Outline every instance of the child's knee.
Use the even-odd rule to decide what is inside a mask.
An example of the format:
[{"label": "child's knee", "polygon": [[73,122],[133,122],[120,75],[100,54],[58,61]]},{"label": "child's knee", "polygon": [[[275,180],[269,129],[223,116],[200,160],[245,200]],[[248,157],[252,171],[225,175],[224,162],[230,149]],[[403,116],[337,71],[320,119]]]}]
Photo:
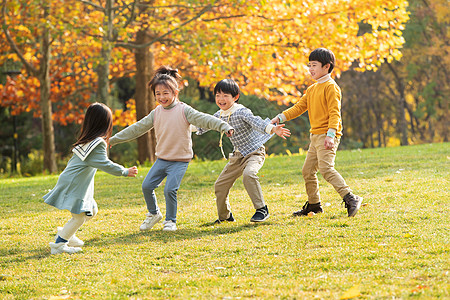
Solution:
[{"label": "child's knee", "polygon": [[220,190],[225,186],[226,186],[226,182],[219,179],[221,178],[219,177],[214,184],[214,187],[215,191]]},{"label": "child's knee", "polygon": [[173,198],[177,196],[177,194],[178,188],[168,188],[164,189],[164,191],[165,197],[169,197]]},{"label": "child's knee", "polygon": [[327,175],[332,174],[335,172],[334,165],[327,162],[323,162],[319,163],[319,171],[322,175],[325,178]]},{"label": "child's knee", "polygon": [[338,172],[332,167],[328,168],[324,168],[320,170],[321,173],[323,177],[326,181],[329,181],[337,175],[338,175]]},{"label": "child's knee", "polygon": [[250,181],[258,180],[257,172],[251,169],[245,169],[243,173],[243,179],[244,183]]},{"label": "child's knee", "polygon": [[314,177],[317,172],[316,170],[309,168],[308,168],[304,166],[302,169],[302,175],[304,179],[309,178]]},{"label": "child's knee", "polygon": [[87,213],[75,214],[72,213],[72,218],[69,222],[71,223],[71,225],[77,228],[81,227],[86,221],[88,217],[86,214]]},{"label": "child's knee", "polygon": [[146,183],[145,184],[145,180],[142,185],[142,191],[145,192],[151,192],[155,189],[156,189],[157,186],[154,186],[150,184]]}]

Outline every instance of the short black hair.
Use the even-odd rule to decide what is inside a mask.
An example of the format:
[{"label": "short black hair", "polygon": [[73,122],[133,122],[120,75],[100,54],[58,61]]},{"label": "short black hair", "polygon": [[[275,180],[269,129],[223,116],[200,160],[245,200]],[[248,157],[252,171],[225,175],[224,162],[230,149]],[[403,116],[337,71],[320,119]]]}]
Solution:
[{"label": "short black hair", "polygon": [[324,48],[318,48],[316,49],[310,53],[309,57],[309,61],[319,61],[322,65],[323,66],[327,64],[330,64],[330,69],[329,67],[328,73],[331,73],[334,68],[335,62],[335,56],[331,50]]},{"label": "short black hair", "polygon": [[234,80],[230,79],[223,79],[217,83],[214,89],[214,95],[215,95],[219,92],[232,95],[232,97],[235,97],[240,94],[240,90],[238,85]]}]

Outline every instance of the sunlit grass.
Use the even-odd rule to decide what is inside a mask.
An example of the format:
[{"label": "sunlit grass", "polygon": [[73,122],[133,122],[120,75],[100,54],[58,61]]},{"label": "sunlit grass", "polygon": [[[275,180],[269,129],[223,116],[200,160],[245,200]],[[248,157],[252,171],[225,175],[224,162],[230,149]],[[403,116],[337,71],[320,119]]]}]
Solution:
[{"label": "sunlit grass", "polygon": [[[260,173],[260,179],[271,216],[267,222],[255,225],[249,222],[254,210],[241,181],[237,181],[231,192],[230,199],[236,222],[211,226],[216,217],[213,184],[226,162],[222,161],[206,162],[194,161],[190,165],[179,192],[178,217],[178,231],[171,233],[162,232],[160,223],[152,231],[143,233],[138,230],[146,212],[140,186],[149,168],[141,169],[138,178],[119,178],[100,172],[96,176],[95,198],[99,205],[99,215],[82,227],[78,234],[86,243],[83,252],[77,254],[50,256],[48,244],[54,238],[56,226],[61,226],[69,219],[69,213],[52,208],[42,202],[42,196],[56,184],[57,176],[48,176],[1,180],[0,209],[0,299],[46,299],[58,295],[72,299],[186,299],[230,299],[257,298],[338,299],[350,288],[358,284],[363,299],[433,299],[450,297],[449,213],[450,143],[380,149],[370,149],[338,152],[336,167],[356,193],[364,197],[365,204],[354,218],[348,218],[341,199],[331,186],[320,177],[320,190],[325,212],[310,218],[292,218],[291,214],[306,202],[301,170],[305,155],[269,157]],[[162,186],[157,191],[160,208],[165,212]]]}]

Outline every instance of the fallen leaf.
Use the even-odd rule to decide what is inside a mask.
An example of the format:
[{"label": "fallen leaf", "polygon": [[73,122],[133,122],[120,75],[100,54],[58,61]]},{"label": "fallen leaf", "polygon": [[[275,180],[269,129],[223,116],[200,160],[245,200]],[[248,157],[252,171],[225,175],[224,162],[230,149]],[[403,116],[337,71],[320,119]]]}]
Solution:
[{"label": "fallen leaf", "polygon": [[421,291],[421,290],[428,289],[428,286],[425,286],[419,285],[414,289],[413,288],[412,293],[417,293]]},{"label": "fallen leaf", "polygon": [[351,299],[356,297],[361,296],[361,294],[359,289],[359,285],[356,285],[352,287],[343,294],[340,299]]}]

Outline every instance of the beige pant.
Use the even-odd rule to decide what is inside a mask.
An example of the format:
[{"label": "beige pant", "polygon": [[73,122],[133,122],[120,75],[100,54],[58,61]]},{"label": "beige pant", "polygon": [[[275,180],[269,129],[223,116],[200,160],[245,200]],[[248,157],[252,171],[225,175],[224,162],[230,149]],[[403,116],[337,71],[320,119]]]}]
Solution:
[{"label": "beige pant", "polygon": [[304,164],[302,170],[302,174],[305,182],[306,192],[308,196],[308,202],[311,204],[315,204],[320,202],[319,186],[317,175],[317,170],[321,173],[325,180],[330,183],[342,198],[351,191],[344,179],[334,168],[336,153],[340,140],[337,136],[334,140],[334,145],[333,149],[325,149],[324,143],[326,134],[311,134],[310,137],[311,141]]},{"label": "beige pant", "polygon": [[265,205],[261,187],[259,181],[257,174],[263,165],[265,158],[265,147],[260,147],[259,149],[245,157],[241,153],[237,152],[230,156],[230,159],[219,176],[215,183],[215,191],[218,214],[220,220],[224,220],[230,217],[231,208],[228,197],[231,188],[236,180],[243,174],[243,183],[246,190],[252,201],[254,208],[257,209],[264,207]]},{"label": "beige pant", "polygon": [[87,216],[86,213],[76,214],[72,213],[72,217],[64,226],[59,235],[62,239],[69,240],[83,224],[91,219],[97,214],[98,210],[98,208],[96,203],[94,200],[94,205],[92,213],[92,216]]}]

